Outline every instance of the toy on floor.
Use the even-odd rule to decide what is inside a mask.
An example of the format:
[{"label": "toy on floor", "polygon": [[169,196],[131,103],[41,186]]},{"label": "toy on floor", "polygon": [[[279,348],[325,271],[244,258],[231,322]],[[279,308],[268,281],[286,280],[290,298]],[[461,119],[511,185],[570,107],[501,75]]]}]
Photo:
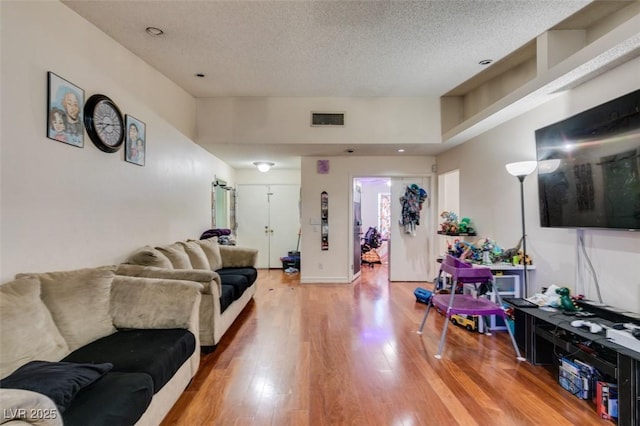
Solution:
[{"label": "toy on floor", "polygon": [[474,331],[478,330],[478,315],[469,315],[455,314],[450,317],[451,322],[455,325],[459,325],[469,331]]},{"label": "toy on floor", "polygon": [[421,303],[428,304],[431,298],[432,294],[432,292],[423,288],[419,287],[415,289],[414,294],[416,298],[416,301]]}]

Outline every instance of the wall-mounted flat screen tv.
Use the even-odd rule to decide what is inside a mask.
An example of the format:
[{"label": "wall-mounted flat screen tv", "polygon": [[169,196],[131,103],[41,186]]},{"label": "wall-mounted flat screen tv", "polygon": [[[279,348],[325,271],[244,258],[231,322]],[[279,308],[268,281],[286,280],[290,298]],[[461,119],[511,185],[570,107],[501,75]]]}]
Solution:
[{"label": "wall-mounted flat screen tv", "polygon": [[640,89],[633,92],[546,127],[536,130],[535,135],[537,152],[540,220],[543,227],[602,228],[640,231]]}]

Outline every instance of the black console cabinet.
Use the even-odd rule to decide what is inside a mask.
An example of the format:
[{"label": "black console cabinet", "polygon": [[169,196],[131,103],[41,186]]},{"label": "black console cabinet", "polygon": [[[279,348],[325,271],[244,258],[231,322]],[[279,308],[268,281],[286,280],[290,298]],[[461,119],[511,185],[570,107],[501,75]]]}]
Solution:
[{"label": "black console cabinet", "polygon": [[[523,308],[515,307],[515,337],[519,347],[529,362],[535,365],[557,364],[557,354],[569,354],[592,365],[618,384],[618,407],[619,413],[618,426],[636,426],[640,424],[640,353],[614,343],[606,339],[604,331],[596,334],[589,332],[587,328],[578,328],[571,326],[571,322],[577,318],[565,315],[560,312],[550,312],[536,308]],[[590,317],[588,321],[610,326],[613,322],[599,317]]]}]

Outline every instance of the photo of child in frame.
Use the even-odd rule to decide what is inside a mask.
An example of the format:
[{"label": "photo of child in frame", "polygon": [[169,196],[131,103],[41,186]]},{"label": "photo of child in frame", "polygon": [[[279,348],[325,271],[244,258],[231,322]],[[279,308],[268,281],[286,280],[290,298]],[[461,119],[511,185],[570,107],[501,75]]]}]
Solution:
[{"label": "photo of child in frame", "polygon": [[128,114],[125,117],[126,138],[125,149],[125,161],[142,166],[145,166],[146,142],[146,124]]},{"label": "photo of child in frame", "polygon": [[80,88],[51,72],[48,72],[48,104],[47,137],[51,139],[69,144],[78,147],[84,147],[84,131],[82,114],[84,102],[84,91]]}]

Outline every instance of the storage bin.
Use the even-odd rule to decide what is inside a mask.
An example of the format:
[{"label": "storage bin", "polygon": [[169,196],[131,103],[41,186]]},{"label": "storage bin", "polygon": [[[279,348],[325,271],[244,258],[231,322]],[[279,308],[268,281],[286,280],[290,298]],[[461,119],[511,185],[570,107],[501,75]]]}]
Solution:
[{"label": "storage bin", "polygon": [[299,270],[300,268],[300,257],[298,256],[287,256],[279,258],[282,262],[282,267],[283,271],[291,267],[295,268]]}]

